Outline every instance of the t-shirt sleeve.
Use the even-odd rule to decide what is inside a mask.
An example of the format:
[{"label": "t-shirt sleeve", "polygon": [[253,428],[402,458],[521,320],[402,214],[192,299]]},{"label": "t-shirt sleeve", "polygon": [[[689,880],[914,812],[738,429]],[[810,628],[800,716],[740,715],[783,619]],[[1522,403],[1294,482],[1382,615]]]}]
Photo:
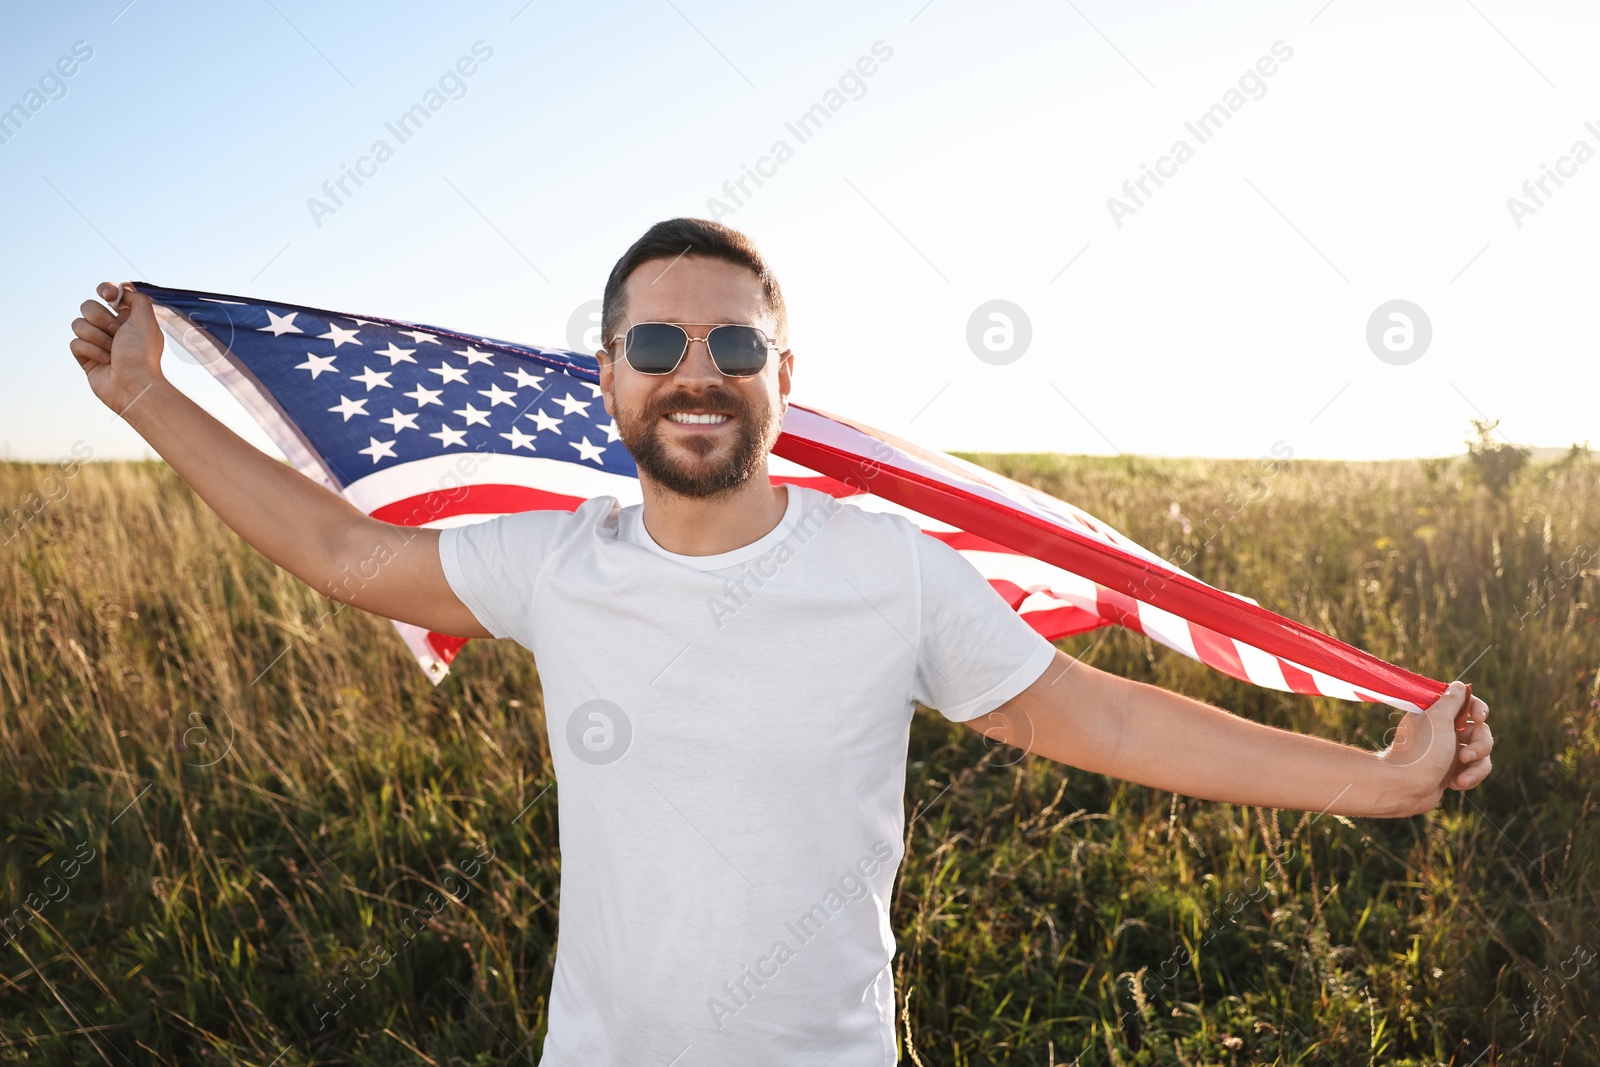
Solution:
[{"label": "t-shirt sleeve", "polygon": [[943,542],[919,532],[913,536],[918,545],[921,622],[913,697],[953,721],[966,721],[996,709],[1029,686],[1043,674],[1054,658],[1055,647],[1015,612],[972,564]]},{"label": "t-shirt sleeve", "polygon": [[439,541],[440,562],[450,587],[483,626],[497,638],[512,638],[528,646],[532,629],[535,587],[541,567],[562,522],[572,520],[571,512],[536,510],[498,516],[484,521],[442,529]]}]

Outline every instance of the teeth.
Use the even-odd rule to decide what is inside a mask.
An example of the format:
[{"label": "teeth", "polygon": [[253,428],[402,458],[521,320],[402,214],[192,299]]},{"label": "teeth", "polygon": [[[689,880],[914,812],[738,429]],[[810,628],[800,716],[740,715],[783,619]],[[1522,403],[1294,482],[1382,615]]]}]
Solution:
[{"label": "teeth", "polygon": [[691,414],[676,412],[668,413],[667,418],[678,423],[693,424],[719,424],[728,420],[730,416],[723,414]]}]

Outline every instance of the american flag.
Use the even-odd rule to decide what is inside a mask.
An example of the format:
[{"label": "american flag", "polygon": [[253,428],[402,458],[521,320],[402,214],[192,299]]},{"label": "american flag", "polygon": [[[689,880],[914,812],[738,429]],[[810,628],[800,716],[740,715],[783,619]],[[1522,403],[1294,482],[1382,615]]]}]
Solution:
[{"label": "american flag", "polygon": [[[191,358],[207,368],[252,415],[295,468],[377,519],[442,528],[535,508],[572,510],[591,496],[611,495],[626,507],[643,499],[636,468],[601,400],[594,357],[374,316],[358,316],[297,305],[133,283],[153,301],[161,327]],[[963,554],[1031,626],[1051,641],[1113,623],[1144,634],[1168,648],[1257,686],[1422,711],[1442,694],[1447,685],[1400,668],[1234,594],[1205,584],[1069,503],[947,454],[931,451],[855,421],[791,402],[768,468],[773,482],[809,485],[869,510],[898,513]],[[398,622],[394,624],[429,679],[441,682],[465,639]]]}]

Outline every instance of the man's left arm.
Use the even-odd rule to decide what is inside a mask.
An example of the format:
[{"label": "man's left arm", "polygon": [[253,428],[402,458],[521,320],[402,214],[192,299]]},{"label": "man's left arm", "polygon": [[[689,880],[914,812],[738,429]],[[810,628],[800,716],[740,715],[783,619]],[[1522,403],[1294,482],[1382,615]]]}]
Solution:
[{"label": "man's left arm", "polygon": [[1170,691],[1098,670],[1057,650],[1054,662],[1033,684],[996,710],[965,721],[985,736],[1081,769],[1192,797],[1228,803],[1366,817],[1407,817],[1437,807],[1446,788],[1467,789],[1477,786],[1490,772],[1493,737],[1485,720],[1488,706],[1474,696],[1465,729],[1458,733],[1454,724],[1467,690],[1456,682],[1424,713],[1404,712],[1390,748],[1376,752],[1264,725]]}]

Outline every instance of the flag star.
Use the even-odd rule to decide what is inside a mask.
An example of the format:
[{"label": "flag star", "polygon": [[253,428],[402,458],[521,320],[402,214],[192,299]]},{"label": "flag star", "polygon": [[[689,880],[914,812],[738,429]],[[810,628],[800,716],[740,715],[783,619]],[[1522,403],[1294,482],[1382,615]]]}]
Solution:
[{"label": "flag star", "polygon": [[513,449],[525,447],[530,451],[536,451],[534,444],[535,436],[521,433],[514,425],[509,433],[502,433],[498,435],[510,441]]},{"label": "flag star", "polygon": [[420,331],[410,330],[397,331],[412,338],[414,342],[419,344],[426,343],[441,344],[435,336]]},{"label": "flag star", "polygon": [[393,372],[391,371],[378,372],[369,367],[364,366],[363,373],[359,375],[351,375],[352,380],[364,382],[369,393],[372,388],[380,386],[388,388],[393,388],[388,379]]},{"label": "flag star", "polygon": [[603,465],[601,457],[603,450],[600,446],[591,444],[585,436],[580,443],[568,443],[580,452],[580,460],[592,460]]},{"label": "flag star", "polygon": [[620,441],[620,432],[614,419],[603,426],[597,427],[607,435],[607,443]]},{"label": "flag star", "polygon": [[591,402],[582,402],[575,399],[569,392],[565,397],[555,400],[563,409],[565,415],[570,415],[576,412],[586,417],[588,416],[587,408]]},{"label": "flag star", "polygon": [[583,383],[591,390],[593,398],[598,398],[602,396],[602,390],[598,385],[589,383]]},{"label": "flag star", "polygon": [[276,336],[280,336],[285,333],[304,333],[301,329],[293,323],[299,312],[292,312],[284,316],[280,316],[268,309],[266,312],[271,320],[268,326],[258,328],[257,332],[271,332]]},{"label": "flag star", "polygon": [[361,342],[355,339],[359,330],[340,328],[329,322],[329,333],[319,336],[319,339],[331,339],[336,349],[344,343],[353,343],[361,347]]},{"label": "flag star", "polygon": [[417,423],[417,413],[402,413],[397,409],[392,409],[392,416],[379,419],[378,421],[390,424],[393,432],[397,433],[406,428],[420,428]]},{"label": "flag star", "polygon": [[365,409],[366,399],[352,399],[341,395],[341,404],[326,409],[331,412],[340,412],[343,416],[343,421],[347,422],[354,414],[367,415],[371,414]]},{"label": "flag star", "polygon": [[296,365],[295,369],[306,369],[310,371],[314,381],[324,370],[336,374],[340,373],[334,366],[334,361],[336,357],[332,356],[323,357],[307,352],[307,362]]},{"label": "flag star", "polygon": [[440,439],[442,446],[457,445],[465,446],[464,431],[453,429],[442,423],[440,432],[431,433],[427,436]]},{"label": "flag star", "polygon": [[358,450],[359,453],[370,455],[375,465],[383,457],[397,458],[393,450],[394,441],[380,441],[374,437],[369,437],[370,445],[366,448]]},{"label": "flag star", "polygon": [[402,395],[416,399],[419,410],[429,404],[437,404],[442,406],[442,402],[438,399],[443,390],[430,390],[425,388],[419,383],[414,391]]},{"label": "flag star", "polygon": [[441,375],[441,385],[453,382],[465,382],[467,378],[466,368],[457,367],[447,364],[443,364],[438,368],[429,368],[430,372]]},{"label": "flag star", "polygon": [[351,321],[355,322],[358,326],[367,327],[377,327],[383,325],[379,323],[352,317]]},{"label": "flag star", "polygon": [[501,389],[492,383],[489,390],[478,390],[479,394],[490,398],[491,407],[499,404],[512,405],[515,392]]},{"label": "flag star", "polygon": [[454,351],[455,355],[466,357],[469,366],[481,363],[492,363],[492,354],[478,350],[469,344],[468,350],[460,351]]},{"label": "flag star", "polygon": [[530,386],[543,389],[543,377],[529,373],[523,368],[519,367],[514,371],[504,372],[506,376],[516,378],[518,389]]},{"label": "flag star", "polygon": [[538,431],[555,430],[558,434],[562,419],[553,418],[541,410],[535,414],[523,416],[535,420]]},{"label": "flag star", "polygon": [[481,425],[486,426],[490,425],[488,416],[488,412],[478,410],[469,403],[464,409],[456,409],[453,413],[465,419],[468,426],[475,425]]},{"label": "flag star", "polygon": [[390,358],[392,367],[403,361],[413,363],[417,362],[412,355],[415,349],[400,349],[391,341],[385,349],[375,354]]}]

